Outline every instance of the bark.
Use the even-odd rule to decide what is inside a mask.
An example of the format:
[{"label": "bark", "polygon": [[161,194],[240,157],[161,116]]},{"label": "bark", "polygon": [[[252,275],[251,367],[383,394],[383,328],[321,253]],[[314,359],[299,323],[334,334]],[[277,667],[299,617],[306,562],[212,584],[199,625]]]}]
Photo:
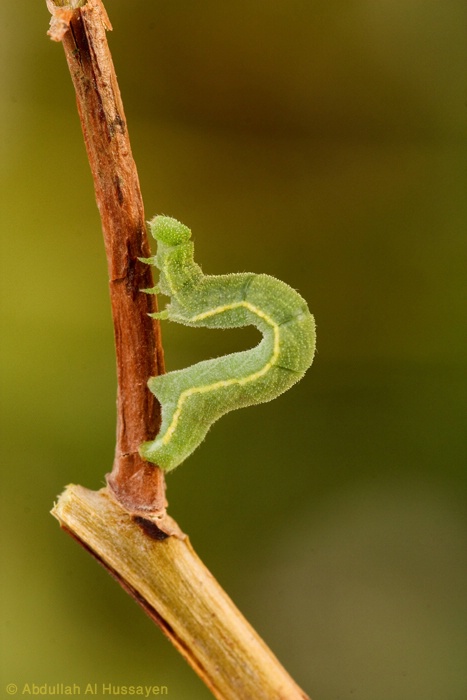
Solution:
[{"label": "bark", "polygon": [[157,310],[155,296],[142,293],[140,289],[153,287],[151,268],[137,259],[150,256],[142,199],[136,166],[132,154],[123,106],[106,34],[111,27],[107,14],[100,0],[89,0],[75,9],[70,8],[70,2],[58,8],[52,0],[47,0],[52,17],[49,33],[53,39],[62,41],[76,94],[78,110],[101,218],[108,265],[111,303],[114,327],[118,386],[117,407],[117,439],[114,465],[108,483],[118,501],[130,512],[155,517],[163,517],[166,506],[164,476],[160,469],[142,460],[138,453],[140,443],[154,438],[160,426],[160,406],[147,387],[148,378],[165,372],[159,324],[147,315]]}]

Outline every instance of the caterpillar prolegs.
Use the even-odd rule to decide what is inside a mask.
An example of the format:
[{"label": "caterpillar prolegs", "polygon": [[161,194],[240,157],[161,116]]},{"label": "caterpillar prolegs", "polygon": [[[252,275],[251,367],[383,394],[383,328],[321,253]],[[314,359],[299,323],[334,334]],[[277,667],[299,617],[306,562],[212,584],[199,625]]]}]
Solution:
[{"label": "caterpillar prolegs", "polygon": [[165,310],[153,316],[194,327],[233,328],[254,325],[264,335],[259,344],[252,349],[201,362],[186,368],[148,379],[148,386],[162,406],[162,421],[160,431],[154,440],[143,443],[139,448],[142,457],[168,471],[179,465],[197,448],[214,422],[231,410],[272,400],[301,379],[312,362],[315,348],[315,323],[304,299],[295,290],[276,278],[263,274],[245,273],[221,275],[204,275],[199,265],[194,262],[194,249],[189,228],[172,218],[158,215],[149,224],[151,233],[157,241],[157,255],[143,261],[155,265],[160,271],[159,284],[145,292],[170,295],[170,301]]}]

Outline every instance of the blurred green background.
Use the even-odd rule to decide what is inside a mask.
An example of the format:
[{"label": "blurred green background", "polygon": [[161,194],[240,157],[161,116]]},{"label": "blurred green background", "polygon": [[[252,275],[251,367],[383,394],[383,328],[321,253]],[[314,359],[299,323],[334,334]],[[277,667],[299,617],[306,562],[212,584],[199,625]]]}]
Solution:
[{"label": "blurred green background", "polygon": [[[312,700],[463,700],[467,697],[466,358],[466,196],[467,6],[463,0],[445,2],[260,0],[246,2],[107,0],[114,31],[110,38],[149,219],[155,212],[175,216],[193,229],[197,256],[207,274],[250,270],[273,274],[298,289],[309,302],[318,324],[318,355],[305,380],[275,402],[228,415],[215,425],[203,446],[167,480],[170,511],[189,535],[199,555]],[[105,258],[91,179],[62,48],[45,37],[49,16],[44,1],[2,3],[0,29],[1,62],[2,406],[2,660],[0,698],[8,683],[62,683],[166,684],[173,700],[203,700],[212,697],[160,632],[104,571],[62,532],[48,512],[63,486],[72,482],[99,489],[112,462],[115,427],[115,371]],[[168,370],[256,342],[254,332],[206,332],[165,324],[163,334]]]}]

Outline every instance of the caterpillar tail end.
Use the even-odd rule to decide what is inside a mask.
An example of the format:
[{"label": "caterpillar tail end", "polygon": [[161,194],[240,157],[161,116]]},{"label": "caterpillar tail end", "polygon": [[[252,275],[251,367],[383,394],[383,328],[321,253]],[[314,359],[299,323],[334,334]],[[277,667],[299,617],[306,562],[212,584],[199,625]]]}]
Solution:
[{"label": "caterpillar tail end", "polygon": [[157,440],[143,442],[139,447],[139,454],[144,460],[156,465],[165,472],[168,472],[178,466],[178,462],[174,462],[168,455],[164,455],[164,452],[160,445]]}]

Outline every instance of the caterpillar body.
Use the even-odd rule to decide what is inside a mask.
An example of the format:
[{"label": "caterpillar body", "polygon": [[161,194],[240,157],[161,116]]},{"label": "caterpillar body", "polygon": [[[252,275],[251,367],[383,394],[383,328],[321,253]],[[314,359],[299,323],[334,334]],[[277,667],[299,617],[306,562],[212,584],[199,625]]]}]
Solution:
[{"label": "caterpillar body", "polygon": [[199,265],[194,262],[194,250],[190,229],[171,217],[157,216],[149,223],[151,233],[157,241],[157,255],[142,261],[156,266],[160,272],[159,283],[146,293],[162,293],[171,299],[165,310],[153,316],[194,327],[232,328],[254,325],[264,335],[259,344],[252,349],[201,362],[184,369],[148,379],[148,387],[162,405],[162,418],[160,431],[154,440],[143,443],[139,448],[142,457],[168,471],[179,465],[197,448],[214,422],[228,411],[271,400],[300,380],[312,362],[315,348],[315,323],[304,299],[295,290],[276,278],[263,274],[245,273],[221,275],[204,275]]}]

